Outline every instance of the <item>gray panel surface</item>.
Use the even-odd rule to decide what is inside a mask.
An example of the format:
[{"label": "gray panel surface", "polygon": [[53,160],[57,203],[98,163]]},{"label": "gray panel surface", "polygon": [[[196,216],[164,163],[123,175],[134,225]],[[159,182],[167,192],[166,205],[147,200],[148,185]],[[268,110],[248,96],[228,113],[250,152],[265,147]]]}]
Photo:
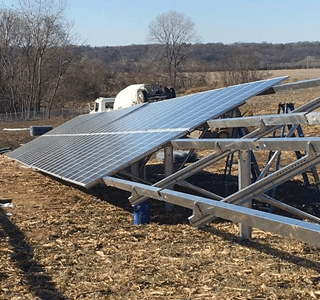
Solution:
[{"label": "gray panel surface", "polygon": [[154,103],[138,105],[130,108],[103,113],[99,113],[80,116],[66,123],[8,154],[9,157],[29,166],[85,187],[91,187],[105,176],[114,174],[134,162],[158,149],[170,140],[181,137],[198,126],[213,118],[217,118],[223,114],[243,104],[248,99],[279,83],[288,77],[284,77],[223,88]]},{"label": "gray panel surface", "polygon": [[96,113],[84,115],[81,115],[67,122],[55,129],[49,132],[50,135],[57,134],[66,134],[66,133],[70,134],[87,133],[96,132],[98,128],[99,128],[104,124],[110,124],[115,121],[143,107],[145,104],[134,106],[120,110],[111,111],[107,113]]}]

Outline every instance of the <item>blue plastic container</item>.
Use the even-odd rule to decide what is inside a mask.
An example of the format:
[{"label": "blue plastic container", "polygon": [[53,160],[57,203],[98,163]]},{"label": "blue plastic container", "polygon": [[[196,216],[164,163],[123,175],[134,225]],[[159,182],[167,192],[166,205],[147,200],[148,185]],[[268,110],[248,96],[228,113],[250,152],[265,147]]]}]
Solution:
[{"label": "blue plastic container", "polygon": [[134,225],[150,224],[150,204],[145,202],[143,203],[137,204],[134,208]]}]

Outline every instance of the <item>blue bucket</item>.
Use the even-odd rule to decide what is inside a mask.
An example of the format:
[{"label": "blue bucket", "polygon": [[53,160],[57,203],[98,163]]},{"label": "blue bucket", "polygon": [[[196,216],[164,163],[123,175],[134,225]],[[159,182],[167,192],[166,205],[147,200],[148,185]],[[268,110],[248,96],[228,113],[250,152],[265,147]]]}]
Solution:
[{"label": "blue bucket", "polygon": [[137,204],[134,208],[134,225],[150,224],[150,204],[145,202],[143,203]]}]

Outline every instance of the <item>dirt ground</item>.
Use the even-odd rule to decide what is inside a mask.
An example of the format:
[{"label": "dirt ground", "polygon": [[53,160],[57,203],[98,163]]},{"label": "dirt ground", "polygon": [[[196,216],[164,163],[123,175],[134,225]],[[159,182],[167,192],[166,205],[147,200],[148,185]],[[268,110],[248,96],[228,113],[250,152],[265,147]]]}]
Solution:
[{"label": "dirt ground", "polygon": [[[151,201],[152,215],[150,225],[134,226],[131,206],[128,201],[129,193],[106,187],[96,187],[89,190],[83,190],[27,168],[1,155],[0,160],[0,203],[10,203],[0,210],[0,299],[190,299],[320,299],[320,248],[256,229],[254,229],[252,240],[243,242],[238,237],[238,225],[221,220],[208,225],[201,230],[189,226],[187,218],[192,212],[175,206],[174,214],[166,214],[162,202]],[[242,109],[245,114],[276,113],[279,102],[294,102],[296,107],[319,96],[319,88],[251,99]],[[22,128],[31,126],[34,122],[15,122],[11,123],[0,123],[0,148],[9,146],[15,148],[31,139],[28,131],[12,132],[2,128]],[[282,194],[296,198],[301,196],[291,191],[302,186],[298,179],[283,189]],[[67,120],[55,119],[34,123],[57,126]],[[306,135],[319,136],[319,127],[303,128]],[[206,171],[214,172],[223,166],[215,166]],[[151,171],[159,166],[155,163],[149,167]]]}]

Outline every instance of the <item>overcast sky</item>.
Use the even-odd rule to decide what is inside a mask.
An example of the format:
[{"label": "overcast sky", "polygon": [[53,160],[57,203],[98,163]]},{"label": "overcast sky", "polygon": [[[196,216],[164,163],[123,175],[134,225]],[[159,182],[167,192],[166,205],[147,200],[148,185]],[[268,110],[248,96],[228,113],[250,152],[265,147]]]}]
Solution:
[{"label": "overcast sky", "polygon": [[[93,46],[115,46],[147,43],[148,26],[158,15],[173,10],[190,17],[195,24],[196,31],[201,38],[202,43],[220,43],[228,44],[239,42],[257,42],[284,43],[304,41],[320,41],[320,0],[306,0],[302,1],[286,0],[202,0],[191,1],[165,0],[160,1],[146,0],[68,0],[69,6],[65,17],[74,21],[76,31],[80,37],[81,42]],[[1,0],[4,5],[15,5],[18,0]]]}]

